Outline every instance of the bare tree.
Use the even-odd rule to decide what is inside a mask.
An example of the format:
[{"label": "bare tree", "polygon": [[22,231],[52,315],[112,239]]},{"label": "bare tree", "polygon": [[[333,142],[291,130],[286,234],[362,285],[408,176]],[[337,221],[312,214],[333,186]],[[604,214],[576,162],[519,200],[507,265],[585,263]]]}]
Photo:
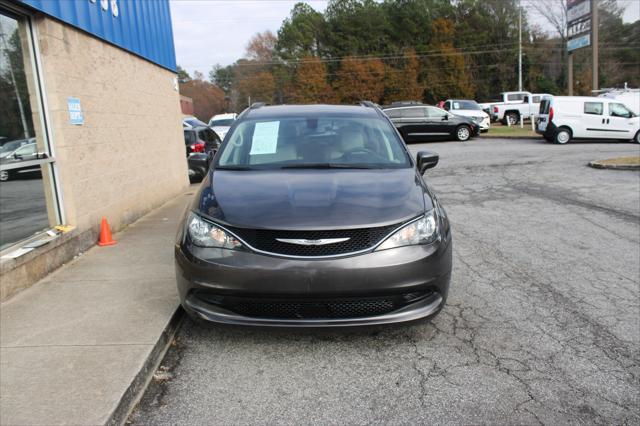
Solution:
[{"label": "bare tree", "polygon": [[566,41],[567,14],[565,4],[565,0],[536,0],[528,2],[528,6],[535,11],[535,13],[545,19],[549,25],[553,27],[553,28],[564,44]]}]

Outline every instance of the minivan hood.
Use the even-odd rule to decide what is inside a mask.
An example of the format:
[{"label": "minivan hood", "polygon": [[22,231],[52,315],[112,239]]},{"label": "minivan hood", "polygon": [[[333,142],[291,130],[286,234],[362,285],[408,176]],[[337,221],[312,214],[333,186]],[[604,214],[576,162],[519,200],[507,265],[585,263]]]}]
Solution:
[{"label": "minivan hood", "polygon": [[194,202],[193,209],[223,224],[237,227],[263,229],[303,230],[345,229],[383,226],[402,222],[415,217],[425,211],[425,202],[429,203],[426,210],[432,209],[430,198],[424,196],[423,184],[413,168],[398,169],[318,170],[313,169],[295,170],[230,171],[222,170],[213,170],[204,181]]}]

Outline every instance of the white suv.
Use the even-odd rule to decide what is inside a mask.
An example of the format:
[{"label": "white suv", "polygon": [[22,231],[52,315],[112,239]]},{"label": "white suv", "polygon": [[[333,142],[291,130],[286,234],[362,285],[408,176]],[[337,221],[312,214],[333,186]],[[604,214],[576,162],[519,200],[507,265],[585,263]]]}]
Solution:
[{"label": "white suv", "polygon": [[597,139],[628,140],[640,143],[640,118],[623,104],[617,101],[599,97],[584,97],[550,96],[544,98],[540,104],[539,117],[536,128],[536,132],[543,135],[546,140],[564,144],[573,139]]},{"label": "white suv", "polygon": [[221,139],[223,139],[233,123],[237,119],[237,114],[233,113],[228,113],[226,114],[221,114],[215,115],[210,119],[209,123],[209,127],[211,127]]}]

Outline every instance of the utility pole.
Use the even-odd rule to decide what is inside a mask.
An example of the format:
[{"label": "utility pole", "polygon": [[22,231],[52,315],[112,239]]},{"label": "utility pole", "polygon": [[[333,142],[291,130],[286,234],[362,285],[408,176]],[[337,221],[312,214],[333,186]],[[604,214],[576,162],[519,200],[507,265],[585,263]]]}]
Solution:
[{"label": "utility pole", "polygon": [[569,52],[567,56],[568,56],[568,83],[567,81],[568,87],[568,96],[573,96],[573,56],[571,52]]},{"label": "utility pole", "polygon": [[598,77],[599,64],[598,58],[599,40],[598,0],[592,0],[591,9],[592,7],[592,47],[593,65],[593,69],[592,73],[593,77],[592,90],[599,90],[599,75]]},{"label": "utility pole", "polygon": [[521,1],[519,4],[519,50],[518,63],[519,71],[518,69],[519,75],[518,73],[519,80],[518,87],[520,88],[517,90],[521,91],[523,90],[522,75],[522,12]]}]

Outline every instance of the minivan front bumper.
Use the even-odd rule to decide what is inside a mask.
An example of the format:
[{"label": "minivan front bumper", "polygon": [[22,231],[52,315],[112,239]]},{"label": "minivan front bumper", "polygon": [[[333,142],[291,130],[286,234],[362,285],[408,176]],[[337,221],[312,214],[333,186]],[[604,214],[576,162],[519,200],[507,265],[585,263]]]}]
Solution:
[{"label": "minivan front bumper", "polygon": [[191,316],[213,322],[232,324],[267,326],[312,327],[350,326],[396,323],[433,316],[441,310],[447,298],[451,273],[451,234],[433,244],[401,247],[349,257],[325,259],[295,259],[258,254],[253,252],[200,247],[184,242],[175,246],[176,275],[182,306]]}]

